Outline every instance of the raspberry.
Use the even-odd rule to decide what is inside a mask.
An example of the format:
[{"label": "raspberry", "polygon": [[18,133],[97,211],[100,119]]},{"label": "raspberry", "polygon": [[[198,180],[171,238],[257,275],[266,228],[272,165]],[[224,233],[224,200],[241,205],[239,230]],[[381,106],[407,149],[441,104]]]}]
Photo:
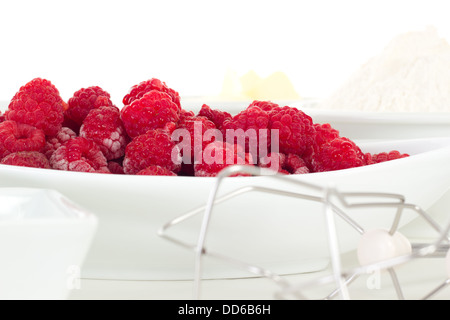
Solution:
[{"label": "raspberry", "polygon": [[318,152],[314,155],[312,164],[315,172],[320,172],[338,170],[362,166],[367,164],[365,156],[357,145],[349,139],[344,137],[339,137],[323,145]]},{"label": "raspberry", "polygon": [[269,130],[279,130],[279,151],[286,154],[293,153],[302,156],[308,146],[312,143],[315,131],[311,117],[297,109],[286,106],[281,108],[274,108],[270,113],[270,117]]},{"label": "raspberry", "polygon": [[372,158],[372,154],[368,153],[366,153],[365,152],[364,157],[366,164],[367,165],[375,164],[375,163]]},{"label": "raspberry", "polygon": [[108,161],[108,167],[109,171],[113,174],[124,174],[123,166],[119,162],[112,160],[114,161]]},{"label": "raspberry", "polygon": [[302,174],[309,173],[310,171],[306,164],[304,160],[297,155],[295,154],[288,154],[286,158],[285,164],[284,167],[285,170],[292,174]]},{"label": "raspberry", "polygon": [[393,150],[389,152],[384,152],[376,154],[369,154],[369,160],[366,161],[371,164],[384,162],[402,158],[410,156],[407,154],[403,154],[396,150]]},{"label": "raspberry", "polygon": [[330,124],[326,123],[324,124],[314,124],[315,131],[314,140],[314,145],[318,147],[322,146],[323,144],[331,141],[339,137],[339,131],[333,128]]},{"label": "raspberry", "polygon": [[217,129],[222,130],[223,123],[227,120],[231,120],[232,116],[230,113],[218,110],[214,110],[209,107],[208,105],[204,104],[203,104],[199,112],[198,111],[198,116],[202,116],[207,118],[211,121],[216,125]]},{"label": "raspberry", "polygon": [[315,153],[317,153],[323,144],[327,143],[340,136],[338,130],[334,129],[331,125],[327,123],[323,124],[317,124],[313,124],[315,130],[314,137],[312,142],[306,149],[302,157],[308,167],[308,168],[312,169],[312,159]]},{"label": "raspberry", "polygon": [[11,153],[23,151],[42,151],[45,145],[45,134],[43,130],[34,127],[26,124],[20,123],[10,120],[0,123],[0,159]]},{"label": "raspberry", "polygon": [[66,127],[62,127],[55,136],[47,139],[43,152],[47,157],[49,159],[55,150],[56,150],[63,144],[67,141],[77,136],[75,132],[71,129]]},{"label": "raspberry", "polygon": [[142,98],[146,93],[152,90],[160,91],[169,95],[171,99],[177,106],[180,110],[180,97],[178,93],[174,90],[168,87],[165,83],[158,79],[154,78],[142,82],[132,87],[127,95],[123,99],[123,103],[125,107],[130,104],[135,100]]},{"label": "raspberry", "polygon": [[221,171],[228,166],[237,164],[242,165],[248,165],[253,163],[251,155],[246,153],[245,152],[242,147],[236,144],[235,145],[221,141],[216,141],[207,145],[203,152],[201,161],[195,164],[194,163],[195,176],[204,177],[215,177]]},{"label": "raspberry", "polygon": [[297,155],[291,154],[286,155],[282,153],[271,153],[266,157],[264,157],[263,162],[260,163],[260,166],[266,168],[270,168],[284,174],[302,174],[309,173],[310,171],[306,164],[304,160]]},{"label": "raspberry", "polygon": [[43,130],[47,136],[53,136],[60,130],[64,118],[63,111],[63,101],[56,87],[50,81],[39,78],[35,78],[20,88],[20,89],[13,97],[5,114],[6,119],[30,125]]},{"label": "raspberry", "polygon": [[[182,119],[179,124],[177,130],[173,136],[172,134],[172,139],[177,142],[180,147],[183,160],[182,167],[178,175],[185,175],[189,176],[194,175],[194,171],[193,167],[195,160],[195,154],[201,152],[210,142],[214,141],[214,135],[208,137],[204,134],[211,130],[217,130],[215,124],[205,117],[199,116],[193,116]],[[221,135],[220,131],[215,131],[217,136]],[[187,143],[184,139],[190,139]]]},{"label": "raspberry", "polygon": [[310,173],[310,169],[306,166],[302,166],[304,167],[300,167],[295,170],[292,174],[305,174]]},{"label": "raspberry", "polygon": [[167,168],[156,165],[152,165],[138,172],[137,175],[148,175],[167,176],[177,176],[175,173],[167,169]]},{"label": "raspberry", "polygon": [[1,113],[3,112],[0,111],[0,123],[6,120],[5,117],[5,115]]},{"label": "raspberry", "polygon": [[171,139],[167,131],[160,129],[148,130],[145,134],[135,137],[127,146],[125,152],[125,157],[123,163],[124,172],[127,174],[135,174],[151,165],[158,165],[176,173],[181,169],[181,156],[179,147]]},{"label": "raspberry", "polygon": [[112,106],[113,104],[110,98],[110,94],[98,86],[90,86],[92,87],[82,88],[74,93],[72,97],[68,101],[68,107],[64,114],[67,121],[71,121],[79,128],[88,114],[92,109],[98,108],[102,106]]},{"label": "raspberry", "polygon": [[[205,138],[205,134],[208,130],[212,130],[216,129],[215,124],[205,117],[197,116],[193,117],[184,119],[184,121],[180,122],[177,129],[185,129],[191,140],[190,141],[191,159],[192,160],[186,163],[193,163],[193,159],[196,152],[201,152],[212,140]],[[182,150],[183,152],[186,150]]]},{"label": "raspberry", "polygon": [[43,153],[35,151],[24,151],[18,152],[8,154],[7,156],[1,159],[0,164],[28,167],[51,169],[49,162],[47,158]]},{"label": "raspberry", "polygon": [[131,138],[141,135],[152,129],[162,128],[169,122],[173,122],[177,123],[179,119],[180,110],[176,104],[172,100],[168,94],[155,90],[151,90],[143,95],[141,98],[135,100],[121,109],[121,117],[127,132]]},{"label": "raspberry", "polygon": [[[267,155],[268,148],[270,147],[270,134],[268,129],[269,123],[269,114],[256,106],[251,106],[236,115],[231,119],[224,121],[222,131],[227,142],[231,143],[235,143],[235,141],[230,141],[228,136],[229,134],[237,140],[237,143],[245,143],[245,148],[246,152],[251,152],[255,159],[259,151],[265,155]],[[265,148],[261,150],[260,148]]]},{"label": "raspberry", "polygon": [[164,127],[162,129],[168,133],[169,135],[173,135],[171,134],[177,129],[178,125],[176,123],[172,122],[167,122],[169,123],[166,123]]},{"label": "raspberry", "polygon": [[99,147],[105,156],[107,160],[112,160],[124,156],[126,146],[129,141],[129,138],[126,133],[124,126],[120,117],[120,112],[118,108],[114,106],[104,106],[90,111],[86,117],[80,129],[80,136],[94,141]]},{"label": "raspberry", "polygon": [[285,174],[289,174],[289,172],[283,168],[285,168],[286,159],[286,155],[282,153],[279,153],[273,152],[261,158],[260,161],[259,166],[263,168],[269,168],[280,173]]},{"label": "raspberry", "polygon": [[81,137],[75,137],[66,142],[53,153],[50,159],[50,164],[54,169],[70,171],[105,173],[109,173],[109,171],[106,158],[98,147],[92,140]]},{"label": "raspberry", "polygon": [[269,101],[263,101],[255,100],[248,106],[251,107],[256,106],[260,108],[264,111],[269,112],[278,107],[280,106],[276,103]]},{"label": "raspberry", "polygon": [[183,109],[180,110],[179,118],[179,122],[182,122],[188,119],[195,117],[195,115],[193,111],[187,111]]}]

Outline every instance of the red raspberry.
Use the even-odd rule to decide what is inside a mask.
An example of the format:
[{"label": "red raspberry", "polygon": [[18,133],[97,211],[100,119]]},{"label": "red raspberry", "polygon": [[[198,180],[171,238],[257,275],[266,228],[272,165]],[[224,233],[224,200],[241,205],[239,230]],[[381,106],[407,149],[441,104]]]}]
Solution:
[{"label": "red raspberry", "polygon": [[306,162],[296,154],[288,154],[286,158],[286,160],[284,168],[285,170],[292,174],[302,174],[309,173],[310,171],[306,164]]},{"label": "red raspberry", "polygon": [[286,106],[281,108],[274,108],[270,113],[270,117],[269,130],[279,130],[279,151],[287,154],[292,153],[301,156],[306,151],[308,146],[312,143],[315,131],[311,117],[297,109]]},{"label": "red raspberry", "polygon": [[156,165],[152,165],[138,172],[137,175],[147,175],[166,176],[177,176],[175,173],[167,169],[167,168]]},{"label": "red raspberry", "polygon": [[249,165],[253,164],[253,160],[250,154],[245,153],[245,150],[240,146],[221,141],[216,141],[207,145],[202,154],[202,159],[194,165],[195,176],[204,177],[215,177],[220,171],[229,166],[237,164],[242,165]]},{"label": "red raspberry", "polygon": [[349,139],[344,137],[339,137],[323,145],[318,152],[314,154],[312,166],[315,172],[320,172],[338,170],[362,166],[366,165],[366,161],[365,156],[357,145]]},{"label": "red raspberry", "polygon": [[[195,160],[195,154],[200,154],[206,145],[215,140],[213,136],[207,137],[204,133],[215,133],[221,140],[221,132],[216,129],[215,124],[205,117],[199,116],[193,116],[186,118],[179,123],[177,130],[172,136],[172,139],[177,142],[180,147],[183,160],[182,167],[178,175],[185,175],[190,176],[194,175],[194,170],[193,168]],[[190,139],[187,142],[183,139]],[[217,130],[213,132],[212,130]]]},{"label": "red raspberry", "polygon": [[[206,147],[206,145],[213,141],[213,140],[205,138],[205,133],[209,130],[216,130],[216,125],[205,117],[197,116],[196,117],[188,118],[184,119],[184,121],[180,122],[177,129],[181,130],[185,129],[186,130],[185,135],[188,135],[190,138],[190,148],[191,161],[185,162],[186,163],[193,163],[195,153],[200,152]],[[183,134],[183,131],[179,132]],[[182,150],[183,153],[186,150]],[[186,158],[183,159],[186,160]]]},{"label": "red raspberry", "polygon": [[80,129],[80,136],[94,141],[99,147],[105,156],[107,160],[117,159],[125,155],[125,148],[129,140],[120,116],[120,110],[114,106],[104,106],[90,111],[86,117]]},{"label": "red raspberry", "polygon": [[276,108],[280,106],[276,103],[269,101],[263,101],[255,100],[248,106],[250,107],[257,106],[263,110],[264,111],[269,112]]},{"label": "red raspberry", "polygon": [[293,172],[292,174],[306,174],[311,172],[309,168],[306,166],[302,166],[304,167],[300,167]]},{"label": "red raspberry", "polygon": [[47,157],[49,159],[55,150],[56,150],[63,144],[67,141],[77,136],[75,132],[71,129],[66,127],[62,127],[54,137],[50,138],[48,138],[44,148],[43,152]]},{"label": "red raspberry", "polygon": [[174,90],[168,87],[165,83],[158,79],[154,78],[142,82],[132,87],[127,95],[123,98],[123,102],[124,106],[131,104],[134,100],[142,98],[146,93],[152,90],[160,91],[169,95],[171,99],[178,107],[180,110],[180,97],[178,93]]},{"label": "red raspberry", "polygon": [[5,117],[5,115],[1,113],[3,112],[0,111],[0,123],[6,120]]},{"label": "red raspberry", "polygon": [[177,129],[178,125],[176,123],[172,122],[169,122],[165,124],[165,125],[162,129],[166,131],[169,135],[173,135],[171,134]]},{"label": "red raspberry", "polygon": [[63,111],[63,101],[56,87],[50,81],[40,78],[36,78],[22,86],[12,99],[5,114],[6,119],[30,125],[43,130],[47,136],[53,136],[60,130],[64,118]]},{"label": "red raspberry", "polygon": [[102,106],[112,106],[113,104],[110,98],[110,94],[98,86],[90,86],[92,87],[82,88],[74,93],[74,94],[68,101],[68,106],[64,113],[66,125],[73,129],[76,133],[86,117],[91,110],[98,108]]},{"label": "red raspberry", "polygon": [[176,104],[172,100],[168,94],[155,90],[151,90],[143,95],[140,99],[136,99],[131,103],[122,108],[121,113],[121,117],[127,132],[131,138],[141,135],[152,129],[163,128],[167,123],[172,122],[178,123],[179,119],[180,110]]},{"label": "red raspberry", "polygon": [[264,168],[270,168],[284,174],[302,174],[309,173],[310,171],[306,164],[304,160],[297,155],[291,154],[286,155],[282,153],[271,153],[266,157],[264,157],[264,161],[260,163],[260,166]]},{"label": "red raspberry", "polygon": [[35,151],[24,151],[18,152],[8,154],[7,156],[1,159],[0,164],[28,167],[51,169],[49,162],[47,158],[43,153]]},{"label": "red raspberry", "polygon": [[109,171],[113,174],[125,174],[124,171],[122,164],[116,161],[112,160],[113,161],[108,161],[108,167]]},{"label": "red raspberry", "polygon": [[55,169],[69,171],[88,172],[105,173],[109,173],[109,171],[106,158],[96,144],[91,140],[81,137],[77,137],[71,139],[66,142],[53,153],[50,159],[50,165]]},{"label": "red raspberry", "polygon": [[367,165],[370,165],[375,163],[372,158],[372,154],[368,153],[365,153],[364,155],[365,161]]},{"label": "red raspberry", "polygon": [[331,141],[340,136],[339,131],[330,126],[330,124],[326,123],[324,124],[315,124],[313,125],[315,129],[314,137],[311,144],[307,147],[302,157],[302,158],[307,164],[308,168],[312,169],[312,159],[315,153],[319,151],[322,145]]},{"label": "red raspberry", "polygon": [[195,117],[195,115],[193,111],[189,111],[182,109],[180,111],[179,118],[179,122],[183,122],[185,120],[190,119]]},{"label": "red raspberry", "polygon": [[368,163],[370,162],[370,164],[379,163],[387,161],[389,161],[406,157],[410,156],[407,154],[403,154],[396,150],[393,150],[389,152],[384,152],[376,154],[371,154],[369,158]]},{"label": "red raspberry", "polygon": [[319,147],[323,145],[325,143],[327,143],[339,137],[339,131],[333,128],[330,124],[326,123],[324,124],[314,124],[315,131],[314,140],[314,145]]},{"label": "red raspberry", "polygon": [[230,113],[224,111],[216,110],[211,109],[208,105],[204,104],[203,104],[199,112],[198,111],[198,116],[202,116],[207,118],[211,121],[216,125],[217,129],[222,130],[223,123],[227,120],[231,120],[232,116]]},{"label": "red raspberry", "polygon": [[282,153],[277,153],[273,152],[275,153],[271,153],[266,156],[262,157],[260,160],[259,166],[263,168],[269,168],[280,173],[285,174],[289,174],[288,170],[283,169],[285,168],[286,160],[286,155]]},{"label": "red raspberry", "polygon": [[[256,159],[258,155],[260,146],[265,148],[261,151],[263,156],[267,155],[267,152],[270,147],[270,133],[268,128],[269,124],[269,114],[256,106],[251,106],[236,115],[231,119],[224,121],[222,130],[225,140],[230,143],[240,143],[244,142],[246,152],[251,152],[253,157]],[[235,137],[235,141],[230,141],[229,133],[231,134],[231,138]]]},{"label": "red raspberry", "polygon": [[44,131],[29,125],[15,122],[16,121],[8,120],[0,123],[0,159],[11,153],[23,151],[42,151],[45,145],[45,135]]},{"label": "red raspberry", "polygon": [[171,139],[168,132],[162,129],[148,130],[146,133],[135,138],[127,145],[125,152],[125,157],[123,163],[124,172],[127,174],[135,174],[151,165],[158,165],[176,173],[178,173],[181,167],[181,156],[179,147]]}]

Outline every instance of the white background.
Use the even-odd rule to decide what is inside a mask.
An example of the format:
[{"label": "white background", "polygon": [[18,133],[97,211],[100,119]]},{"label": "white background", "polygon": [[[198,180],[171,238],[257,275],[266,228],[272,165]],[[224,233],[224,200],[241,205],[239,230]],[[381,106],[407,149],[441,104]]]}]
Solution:
[{"label": "white background", "polygon": [[408,31],[423,30],[429,25],[435,26],[442,37],[450,39],[450,16],[446,0],[388,0],[366,1],[361,0],[269,1],[261,0],[191,1],[95,0],[60,1],[0,0],[0,100],[10,100],[21,85],[36,77],[46,78],[55,84],[65,100],[82,87],[97,85],[110,92],[115,103],[120,107],[122,98],[133,84],[154,77],[159,78],[184,96],[219,95],[226,71],[232,69],[241,75],[252,69],[262,76],[278,71],[284,72],[293,83],[297,92],[304,97],[325,97],[346,80],[348,76],[371,57],[379,53],[395,35]]}]

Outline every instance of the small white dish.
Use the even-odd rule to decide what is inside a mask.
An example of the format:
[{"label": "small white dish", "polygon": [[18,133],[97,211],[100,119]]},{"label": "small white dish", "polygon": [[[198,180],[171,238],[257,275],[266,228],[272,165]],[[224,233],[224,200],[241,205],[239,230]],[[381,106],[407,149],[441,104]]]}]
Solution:
[{"label": "small white dish", "polygon": [[0,188],[0,300],[62,300],[67,298],[70,290],[77,288],[80,282],[80,271],[93,238],[97,225],[97,219],[94,215],[83,209],[55,190],[28,188]]},{"label": "small white dish", "polygon": [[386,140],[409,139],[418,139],[450,136],[450,112],[375,112],[363,111],[341,110],[328,110],[317,107],[317,102],[312,101],[296,102],[290,105],[303,111],[311,117],[315,123],[328,123],[334,128],[339,130],[340,134],[351,139],[362,140]]},{"label": "small white dish", "polygon": [[[375,112],[352,110],[332,110],[321,108],[319,99],[305,99],[295,101],[273,101],[282,106],[291,106],[303,111],[311,117],[315,123],[329,123],[331,126],[339,131],[341,135],[356,140],[382,140],[415,139],[450,136],[450,112]],[[183,100],[183,106],[187,109],[195,112],[199,111],[203,103],[208,104],[211,108],[223,110],[232,114],[236,114],[247,108],[252,101],[235,100],[236,101],[206,100],[201,97],[197,98],[190,97]]]}]

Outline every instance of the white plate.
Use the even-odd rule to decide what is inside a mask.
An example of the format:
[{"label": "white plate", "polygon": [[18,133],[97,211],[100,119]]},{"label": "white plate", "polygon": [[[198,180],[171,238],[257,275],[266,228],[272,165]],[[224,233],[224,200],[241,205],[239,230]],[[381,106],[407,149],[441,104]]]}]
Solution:
[{"label": "white plate", "polygon": [[[282,106],[286,105],[297,108],[310,115],[315,123],[328,123],[338,130],[342,136],[357,140],[384,140],[407,139],[415,139],[435,137],[450,136],[450,113],[422,112],[376,112],[345,110],[328,110],[319,107],[319,100],[315,99],[305,99],[298,101],[275,101]],[[224,110],[232,114],[236,114],[245,109],[252,101],[234,101],[206,100],[208,105],[212,108]],[[198,112],[202,104],[205,99],[199,98],[188,98],[181,101],[186,109]]]},{"label": "white plate", "polygon": [[296,107],[312,117],[315,123],[329,123],[333,127],[339,131],[341,135],[352,139],[363,140],[370,140],[415,139],[437,137],[450,136],[450,113],[424,112],[374,112],[360,111],[328,110],[318,108],[315,101],[295,102],[291,106]]},{"label": "white plate", "polygon": [[87,253],[97,226],[97,220],[94,215],[78,206],[55,190],[24,188],[0,188],[0,299],[66,299],[71,289],[79,285],[81,267]]},{"label": "white plate", "polygon": [[[157,230],[168,221],[205,203],[215,178],[111,175],[71,172],[0,165],[0,186],[9,187],[17,186],[26,187],[54,188],[95,214],[99,219],[98,231],[81,273],[84,278],[148,280],[169,279],[191,279],[193,275],[193,253],[157,236]],[[322,207],[314,203],[271,195],[251,193],[216,207],[208,238],[208,248],[265,267],[282,274],[319,270],[325,266],[328,260],[328,252],[322,212]],[[332,182],[342,191],[392,192],[405,195],[407,201],[427,209],[446,192],[450,185],[450,138],[437,139],[407,140],[361,144],[365,152],[380,152],[395,149],[411,154],[411,157],[370,166],[331,172],[289,176],[290,180],[300,180],[324,186]],[[226,179],[221,194],[243,186],[256,185],[298,192],[304,191],[267,177],[239,177]],[[351,212],[352,217],[365,227],[389,227],[393,218],[393,211]],[[245,277],[250,275],[213,261],[206,261],[205,278]],[[187,223],[178,225],[170,231],[172,235],[187,241],[195,241],[199,229],[200,217]],[[339,227],[340,243],[343,251],[354,250],[359,235],[341,221]],[[404,225],[417,216],[406,214],[400,224]]]}]

